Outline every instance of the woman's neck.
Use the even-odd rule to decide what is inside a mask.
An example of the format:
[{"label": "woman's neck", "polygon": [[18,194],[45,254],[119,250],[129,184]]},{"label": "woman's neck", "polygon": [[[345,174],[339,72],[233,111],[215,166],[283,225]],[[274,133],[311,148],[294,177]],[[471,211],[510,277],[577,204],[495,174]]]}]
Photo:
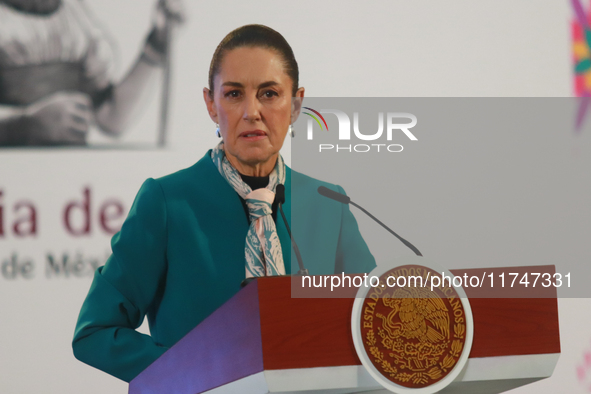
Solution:
[{"label": "woman's neck", "polygon": [[253,177],[265,177],[270,175],[274,168],[278,158],[278,154],[271,157],[271,158],[264,162],[257,163],[253,165],[242,162],[232,155],[226,152],[226,156],[229,161],[232,165],[240,174]]}]

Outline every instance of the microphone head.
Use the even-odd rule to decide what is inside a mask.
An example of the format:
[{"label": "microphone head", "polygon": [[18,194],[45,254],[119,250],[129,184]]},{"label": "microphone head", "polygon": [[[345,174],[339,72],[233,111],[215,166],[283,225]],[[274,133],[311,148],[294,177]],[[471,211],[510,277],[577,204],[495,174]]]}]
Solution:
[{"label": "microphone head", "polygon": [[323,186],[319,186],[321,187],[318,187],[318,193],[324,196],[344,204],[349,204],[351,199],[347,196],[341,193],[334,191]]},{"label": "microphone head", "polygon": [[285,200],[285,186],[282,184],[277,184],[275,194],[276,192],[276,198],[279,204],[284,204]]}]

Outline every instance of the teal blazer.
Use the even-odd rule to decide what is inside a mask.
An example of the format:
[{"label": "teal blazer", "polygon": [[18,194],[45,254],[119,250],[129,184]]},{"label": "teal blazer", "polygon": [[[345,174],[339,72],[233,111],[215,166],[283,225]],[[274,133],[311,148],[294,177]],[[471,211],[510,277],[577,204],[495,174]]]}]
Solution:
[{"label": "teal blazer", "polygon": [[[104,266],[97,269],[90,289],[81,309],[74,335],[73,348],[76,358],[125,381],[130,381],[215,310],[238,292],[245,277],[245,239],[249,224],[239,196],[222,177],[213,163],[208,152],[201,160],[191,167],[161,178],[145,180],[121,229],[112,239],[112,254]],[[375,262],[359,232],[357,224],[348,206],[320,196],[316,191],[320,184],[343,193],[343,188],[316,180],[286,168],[286,200],[283,207],[305,264],[312,275],[340,272],[353,273],[370,272],[375,266]],[[277,230],[282,247],[287,274],[291,272],[292,250],[290,240],[282,217],[277,215]],[[136,332],[145,315],[148,319],[151,336]]]}]

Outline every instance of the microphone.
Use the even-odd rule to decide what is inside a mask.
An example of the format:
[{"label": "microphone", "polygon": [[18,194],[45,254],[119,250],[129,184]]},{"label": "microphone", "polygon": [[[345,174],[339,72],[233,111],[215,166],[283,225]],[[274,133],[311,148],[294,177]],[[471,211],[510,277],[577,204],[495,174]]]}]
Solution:
[{"label": "microphone", "polygon": [[284,204],[285,200],[285,188],[283,184],[277,184],[276,188],[276,192],[275,196],[278,202],[278,204]]},{"label": "microphone", "polygon": [[401,237],[370,213],[366,210],[357,204],[351,201],[350,197],[338,192],[336,192],[321,185],[318,189],[318,193],[326,197],[334,200],[344,204],[350,204],[356,207],[362,211],[383,227],[397,238],[405,245],[409,248],[418,256],[422,256],[421,252],[413,245],[409,242]]},{"label": "microphone", "polygon": [[350,197],[349,197],[345,195],[334,191],[323,186],[319,186],[321,187],[318,187],[318,193],[324,196],[342,203],[345,204],[349,204],[351,201]]},{"label": "microphone", "polygon": [[285,186],[282,184],[278,184],[276,187],[276,196],[278,203],[278,207],[282,217],[288,233],[298,262],[299,268],[297,275],[304,276],[309,274],[308,270],[304,266],[299,249],[293,237],[287,220],[283,210],[282,206],[285,201]]}]

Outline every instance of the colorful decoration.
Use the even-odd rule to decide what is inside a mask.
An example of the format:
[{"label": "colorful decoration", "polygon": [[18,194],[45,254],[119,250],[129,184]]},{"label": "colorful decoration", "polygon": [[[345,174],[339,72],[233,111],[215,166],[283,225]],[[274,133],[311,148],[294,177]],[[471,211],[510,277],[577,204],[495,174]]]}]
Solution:
[{"label": "colorful decoration", "polygon": [[575,18],[572,23],[573,54],[574,68],[574,81],[575,95],[582,98],[580,101],[576,121],[575,129],[578,133],[582,126],[591,103],[591,27],[591,12],[585,12],[579,0],[570,0],[575,14]]}]

